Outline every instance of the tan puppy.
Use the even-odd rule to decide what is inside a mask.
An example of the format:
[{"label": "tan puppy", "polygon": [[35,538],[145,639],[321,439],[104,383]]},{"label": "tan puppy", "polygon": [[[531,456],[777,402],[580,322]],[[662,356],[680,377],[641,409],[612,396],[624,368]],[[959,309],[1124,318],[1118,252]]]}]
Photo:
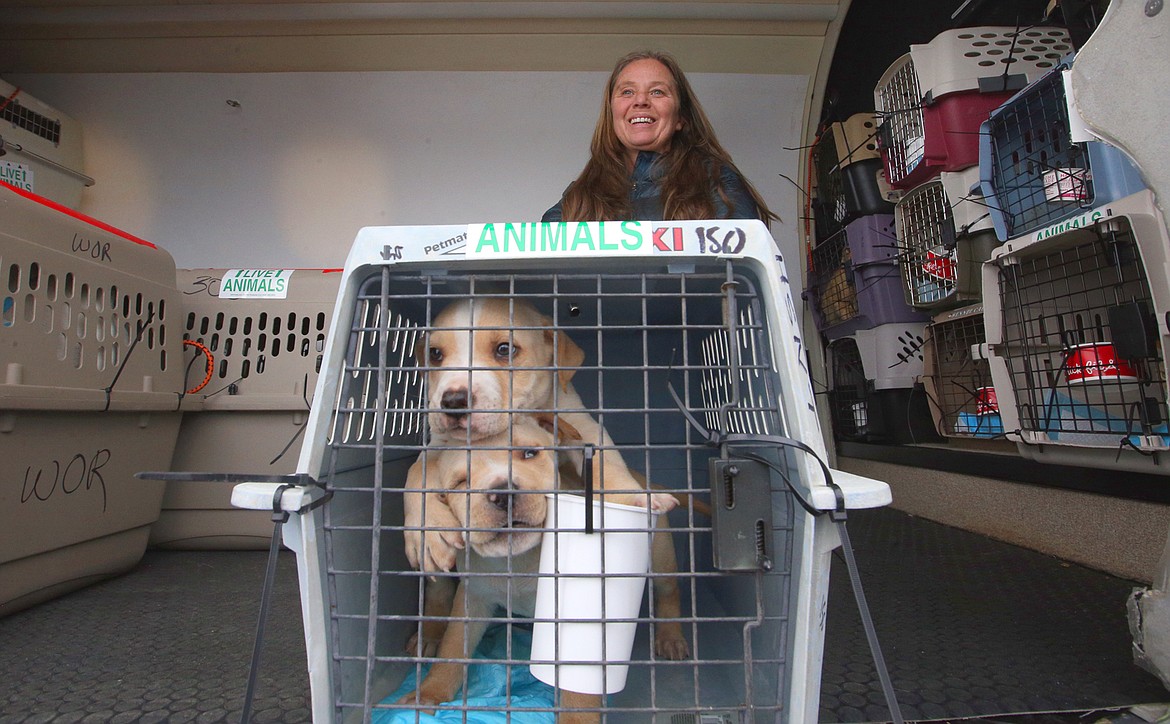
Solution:
[{"label": "tan puppy", "polygon": [[[415,351],[420,365],[427,368],[430,447],[467,445],[504,432],[519,410],[555,412],[558,420],[573,429],[582,442],[596,445],[603,450],[593,465],[594,485],[607,491],[606,501],[652,508],[663,514],[678,505],[678,499],[667,493],[648,493],[645,478],[629,469],[603,427],[587,412],[571,381],[585,354],[565,332],[553,330],[552,322],[524,300],[498,297],[483,297],[452,302],[435,318],[433,328]],[[405,496],[406,555],[411,564],[424,572],[453,570],[457,550],[465,547],[462,532],[452,529],[450,514],[442,505],[426,505],[425,519],[420,496]],[[666,620],[656,626],[655,651],[664,658],[679,660],[689,657],[689,648],[678,620],[681,616],[680,594],[674,575],[655,576],[656,616]],[[655,535],[653,553],[655,574],[674,574],[678,569],[672,542],[667,535]],[[582,487],[583,455],[569,451],[561,456],[563,483],[569,487]],[[424,627],[424,644],[433,645],[432,631]],[[669,524],[664,514],[658,524],[665,529]],[[438,594],[426,598],[438,601]]]},{"label": "tan puppy", "polygon": [[[599,479],[606,492],[621,491],[606,498],[612,502],[653,508],[664,513],[677,505],[677,499],[667,493],[647,493],[614,448],[612,439],[587,411],[570,380],[584,359],[584,352],[562,331],[555,331],[550,320],[524,300],[482,296],[450,303],[435,319],[433,327],[417,350],[419,364],[427,368],[428,419],[433,445],[474,441],[502,432],[509,423],[510,411],[552,411],[579,431],[582,441],[602,448]],[[581,471],[580,454],[572,457]]]},{"label": "tan puppy", "polygon": [[[398,703],[431,708],[453,699],[463,683],[463,664],[443,660],[471,658],[498,606],[526,618],[534,615],[541,536],[547,509],[545,493],[556,488],[558,465],[550,415],[538,422],[533,416],[517,416],[509,429],[478,441],[473,449],[435,449],[424,451],[408,473],[408,487],[426,493],[408,493],[417,505],[433,506],[450,526],[464,529],[470,550],[460,557],[462,575],[453,600],[439,602],[444,606],[450,602],[452,621],[445,626],[438,648],[438,658],[416,691],[403,696]],[[562,708],[599,708],[600,697],[561,691]],[[557,722],[597,722],[598,712],[563,712]],[[576,435],[576,431],[560,422],[562,434]],[[428,586],[428,605],[432,596]]]}]

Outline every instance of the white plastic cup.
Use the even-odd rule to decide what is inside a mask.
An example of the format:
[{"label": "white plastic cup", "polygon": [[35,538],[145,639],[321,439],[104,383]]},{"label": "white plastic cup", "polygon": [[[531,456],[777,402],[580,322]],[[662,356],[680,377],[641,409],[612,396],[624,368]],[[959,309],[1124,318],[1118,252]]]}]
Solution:
[{"label": "white plastic cup", "polygon": [[585,533],[585,497],[557,492],[549,495],[548,530],[543,534],[536,599],[530,670],[537,679],[564,690],[588,694],[611,694],[624,690],[644,591],[651,560],[651,545],[657,514],[645,508],[593,501],[594,533]]}]

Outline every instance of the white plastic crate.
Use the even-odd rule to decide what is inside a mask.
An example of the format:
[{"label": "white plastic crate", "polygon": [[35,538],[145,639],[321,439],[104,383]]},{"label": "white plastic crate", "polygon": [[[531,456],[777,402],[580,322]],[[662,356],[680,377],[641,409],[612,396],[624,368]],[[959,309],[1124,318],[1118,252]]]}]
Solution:
[{"label": "white plastic crate", "polygon": [[[300,447],[299,440],[308,418],[341,276],[340,270],[300,269],[295,270],[185,269],[178,271],[177,285],[182,294],[185,384],[184,414],[170,470],[188,472],[259,473],[278,475],[294,472]],[[231,482],[169,480],[161,515],[151,532],[151,546],[190,549],[267,549],[271,536],[271,515],[230,506]]]},{"label": "white plastic crate", "polygon": [[961,172],[943,172],[936,178],[905,193],[895,207],[895,219],[899,248],[899,268],[907,304],[919,309],[943,309],[967,304],[980,299],[980,264],[987,259],[998,242],[978,188],[978,169],[973,167]]},{"label": "white plastic crate", "polygon": [[1170,284],[1166,270],[1170,238],[1148,192],[1142,192],[1039,231],[1031,237],[1004,244],[984,268],[984,289],[989,360],[1004,427],[1024,455],[1048,461],[1145,472],[1170,473],[1166,463],[1168,413],[1165,362],[1166,335],[1162,322],[1170,308]]},{"label": "white plastic crate", "polygon": [[4,375],[0,382],[0,457],[12,483],[0,490],[0,616],[131,568],[143,556],[151,524],[159,517],[163,485],[132,479],[136,471],[164,469],[170,463],[179,424],[178,404],[182,386],[182,343],[174,263],[169,254],[142,240],[23,191],[0,186],[0,355]]},{"label": "white plastic crate", "polygon": [[[497,339],[483,349],[508,356],[515,370],[557,372],[552,408],[561,416],[573,414],[568,379],[581,397],[579,411],[601,422],[614,441],[598,445],[666,490],[717,500],[711,518],[688,504],[670,515],[677,573],[651,573],[650,602],[638,619],[626,687],[587,706],[610,722],[677,721],[681,718],[816,720],[823,632],[818,614],[824,607],[831,549],[839,544],[827,519],[806,514],[769,468],[745,464],[761,477],[736,486],[742,505],[727,507],[718,451],[685,419],[669,388],[703,425],[735,435],[788,434],[824,454],[787,277],[765,226],[757,221],[522,224],[363,229],[347,262],[316,395],[310,418],[298,468],[321,485],[284,494],[285,509],[332,494],[320,508],[291,517],[284,538],[297,551],[315,722],[400,713],[413,720],[414,703],[396,704],[408,676],[435,659],[402,648],[408,634],[419,631],[424,575],[412,570],[404,554],[403,492],[408,468],[425,452],[468,450],[466,440],[441,438],[425,449],[425,416],[450,410],[429,403],[421,365],[444,362],[447,348],[433,336],[441,309],[475,297],[510,310],[494,323],[481,321],[476,338],[493,328]],[[528,672],[523,632],[534,619],[523,611],[525,575],[514,556],[501,559],[502,585],[516,598],[511,618],[501,619],[504,645],[489,657],[514,677]],[[749,444],[819,505],[835,505],[813,458],[789,449]],[[671,662],[652,652],[650,631],[672,624],[659,590],[659,577],[676,581],[683,593],[681,625],[693,655]],[[847,503],[855,508],[882,505],[890,498],[885,484],[842,475]],[[273,490],[239,486],[234,499],[269,507]],[[519,716],[523,703],[505,693],[488,710]],[[561,707],[554,693],[541,693],[548,719]],[[526,306],[533,305],[546,320],[534,325]],[[552,368],[540,362],[542,349],[555,356]],[[475,704],[454,702],[454,711],[471,711]],[[489,368],[464,368],[470,374],[490,374]],[[571,442],[562,454],[582,450]]]},{"label": "white plastic crate", "polygon": [[899,189],[912,188],[942,171],[957,171],[979,162],[979,125],[999,104],[1052,67],[1073,49],[1063,28],[976,27],[943,31],[928,43],[911,45],[909,51],[889,66],[874,88],[875,107],[883,122],[879,136],[890,184]]},{"label": "white plastic crate", "polygon": [[4,81],[0,80],[0,151],[0,182],[31,192],[73,209],[79,208],[83,188],[94,184],[93,180],[84,174],[81,126],[77,121]]},{"label": "white plastic crate", "polygon": [[999,438],[1004,432],[988,362],[982,356],[987,348],[982,304],[976,304],[938,314],[927,328],[924,356],[923,384],[928,397],[937,432],[944,437],[971,438]]}]

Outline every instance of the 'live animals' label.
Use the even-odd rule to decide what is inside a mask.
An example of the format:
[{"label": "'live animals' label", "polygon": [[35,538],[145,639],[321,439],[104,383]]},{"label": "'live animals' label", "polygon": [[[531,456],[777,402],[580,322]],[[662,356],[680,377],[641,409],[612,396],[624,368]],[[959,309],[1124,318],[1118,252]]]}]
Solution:
[{"label": "'live animals' label", "polygon": [[32,168],[16,163],[9,161],[0,161],[0,181],[25,191],[34,192],[34,176]]},{"label": "'live animals' label", "polygon": [[234,269],[226,271],[220,283],[219,298],[264,298],[283,299],[287,298],[289,283],[293,270]]}]

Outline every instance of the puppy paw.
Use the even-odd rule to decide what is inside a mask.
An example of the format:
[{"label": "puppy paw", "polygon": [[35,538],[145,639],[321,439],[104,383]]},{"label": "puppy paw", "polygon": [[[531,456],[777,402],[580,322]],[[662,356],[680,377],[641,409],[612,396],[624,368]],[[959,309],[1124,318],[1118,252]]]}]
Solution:
[{"label": "puppy paw", "polygon": [[421,649],[419,632],[417,630],[410,635],[405,645],[404,650],[408,656],[426,658],[435,658],[437,655],[442,636],[435,637],[424,630],[421,640]]},{"label": "puppy paw", "polygon": [[662,493],[638,494],[624,494],[607,496],[606,501],[643,508],[648,507],[656,513],[666,513],[678,506],[680,501],[672,495]]},{"label": "puppy paw", "polygon": [[655,654],[660,658],[675,661],[684,660],[690,657],[690,651],[688,642],[679,630],[672,630],[672,627],[659,625],[656,632],[655,641]]},{"label": "puppy paw", "polygon": [[401,697],[396,703],[400,705],[412,705],[422,712],[433,715],[438,706],[444,702],[429,697],[422,691],[415,690],[408,693]]}]

